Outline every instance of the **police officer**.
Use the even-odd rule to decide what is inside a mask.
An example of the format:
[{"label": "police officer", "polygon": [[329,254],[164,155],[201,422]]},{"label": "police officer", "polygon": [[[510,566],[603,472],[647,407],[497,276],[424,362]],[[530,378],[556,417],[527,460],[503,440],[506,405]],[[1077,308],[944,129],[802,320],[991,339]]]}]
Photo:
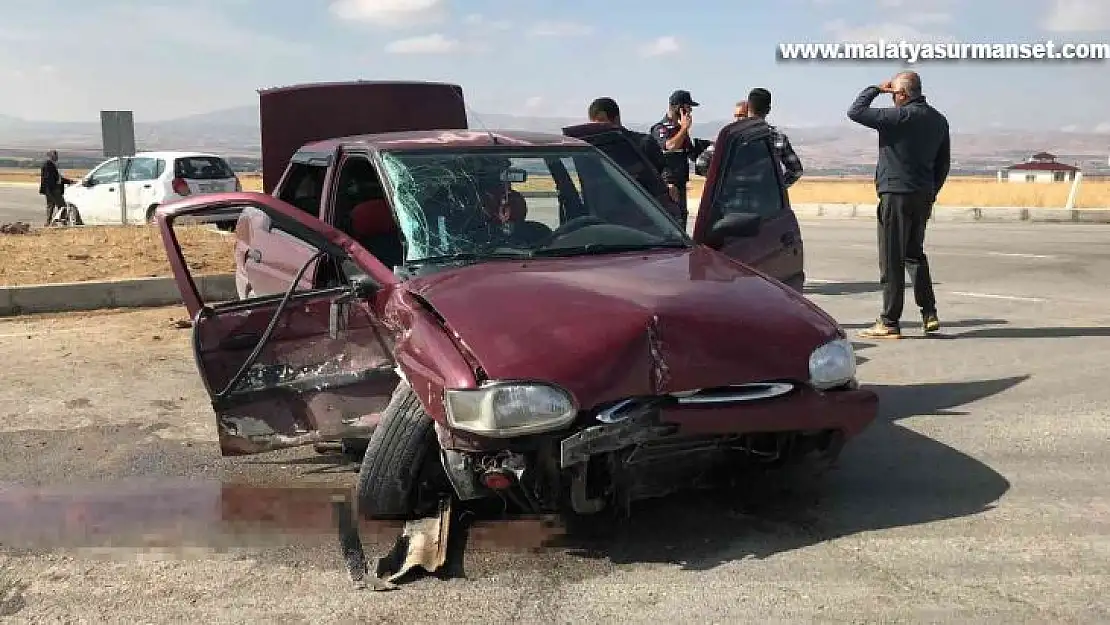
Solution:
[{"label": "police officer", "polygon": [[693,121],[691,109],[699,105],[687,90],[677,90],[671,94],[666,115],[651,128],[651,134],[663,151],[664,160],[663,177],[673,198],[680,207],[681,221],[684,228],[688,219],[687,196],[690,162],[695,160],[709,146],[711,142],[691,138],[690,133]]}]

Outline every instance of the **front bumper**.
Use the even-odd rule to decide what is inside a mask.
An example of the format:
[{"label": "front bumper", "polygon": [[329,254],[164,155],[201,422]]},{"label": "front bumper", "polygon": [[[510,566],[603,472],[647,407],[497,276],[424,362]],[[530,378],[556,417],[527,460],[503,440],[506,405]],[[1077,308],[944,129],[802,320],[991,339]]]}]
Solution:
[{"label": "front bumper", "polygon": [[800,389],[788,396],[764,402],[728,405],[692,406],[647,406],[630,412],[619,422],[593,425],[560,440],[560,467],[566,468],[586,462],[592,456],[651,441],[717,436],[829,431],[837,432],[845,441],[859,434],[876,418],[878,411],[878,397],[873,391],[856,389],[821,392],[806,388]]}]

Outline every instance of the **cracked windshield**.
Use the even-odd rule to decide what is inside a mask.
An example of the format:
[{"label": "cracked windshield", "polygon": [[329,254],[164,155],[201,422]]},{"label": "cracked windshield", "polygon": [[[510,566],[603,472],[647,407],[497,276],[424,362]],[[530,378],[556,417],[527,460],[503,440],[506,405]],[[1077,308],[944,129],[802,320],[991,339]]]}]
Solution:
[{"label": "cracked windshield", "polygon": [[395,152],[382,155],[386,173],[393,188],[398,219],[409,245],[405,260],[408,264],[459,259],[473,260],[559,256],[687,246],[687,237],[659,205],[616,167],[591,149],[566,149],[539,151],[533,148],[525,150],[450,152]]}]

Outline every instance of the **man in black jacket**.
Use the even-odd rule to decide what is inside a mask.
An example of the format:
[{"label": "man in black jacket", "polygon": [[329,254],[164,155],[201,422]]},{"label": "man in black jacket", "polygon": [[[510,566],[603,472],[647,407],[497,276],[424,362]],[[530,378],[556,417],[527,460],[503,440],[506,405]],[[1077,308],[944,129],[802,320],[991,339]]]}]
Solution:
[{"label": "man in black jacket", "polygon": [[[864,89],[847,112],[851,120],[878,131],[879,149],[875,180],[879,201],[877,209],[880,275],[883,292],[882,314],[874,325],[860,333],[864,338],[901,338],[900,321],[904,303],[905,273],[910,273],[916,303],[921,309],[924,331],[930,333],[937,332],[940,327],[928,261],[924,248],[925,229],[934,202],[948,175],[950,166],[950,138],[947,118],[926,102],[918,73],[908,71],[899,73],[890,81]],[[880,93],[891,93],[895,106],[891,108],[875,108],[870,105]]]},{"label": "man in black jacket", "polygon": [[64,186],[74,182],[62,176],[57,166],[58,154],[56,150],[52,150],[46,153],[47,158],[40,169],[40,184],[39,193],[45,197],[46,211],[46,218],[45,225],[49,226],[55,210],[65,206],[64,193]]},{"label": "man in black jacket", "polygon": [[622,123],[619,106],[614,99],[607,97],[596,98],[588,107],[588,116],[591,122],[611,124],[620,127],[621,131],[643,152],[656,170],[661,171],[664,165],[663,154],[657,143],[648,135],[624,127]]}]

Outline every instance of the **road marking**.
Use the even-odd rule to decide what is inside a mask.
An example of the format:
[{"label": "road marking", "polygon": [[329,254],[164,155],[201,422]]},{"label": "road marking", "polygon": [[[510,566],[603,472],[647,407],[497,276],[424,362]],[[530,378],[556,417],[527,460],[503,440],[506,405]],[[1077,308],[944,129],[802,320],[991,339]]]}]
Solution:
[{"label": "road marking", "polygon": [[[1008,295],[976,292],[956,291],[944,291],[945,294],[976,298],[1039,303],[1048,302],[1046,298]],[[806,284],[833,284],[851,282],[851,280],[834,280],[811,278],[806,278]],[[908,280],[906,285],[909,286]],[[877,288],[880,285],[876,284]]]},{"label": "road marking", "polygon": [[[984,250],[980,252],[973,252],[949,250],[942,250],[932,249],[927,251],[927,255],[932,256],[953,256],[976,257],[990,256],[1035,259],[1058,259],[1057,255],[1051,255],[1020,253],[1014,253]],[[849,244],[843,247],[876,251],[876,245],[860,244]]]},{"label": "road marking", "polygon": [[1026,258],[1037,259],[1053,259],[1057,257],[1053,255],[1027,254],[1023,253],[1016,253],[994,252],[987,252],[988,255],[1006,257]]},{"label": "road marking", "polygon": [[973,292],[954,291],[948,293],[955,295],[978,298],[1033,302],[1035,303],[1046,302],[1047,300],[1043,298],[1005,295]]}]

